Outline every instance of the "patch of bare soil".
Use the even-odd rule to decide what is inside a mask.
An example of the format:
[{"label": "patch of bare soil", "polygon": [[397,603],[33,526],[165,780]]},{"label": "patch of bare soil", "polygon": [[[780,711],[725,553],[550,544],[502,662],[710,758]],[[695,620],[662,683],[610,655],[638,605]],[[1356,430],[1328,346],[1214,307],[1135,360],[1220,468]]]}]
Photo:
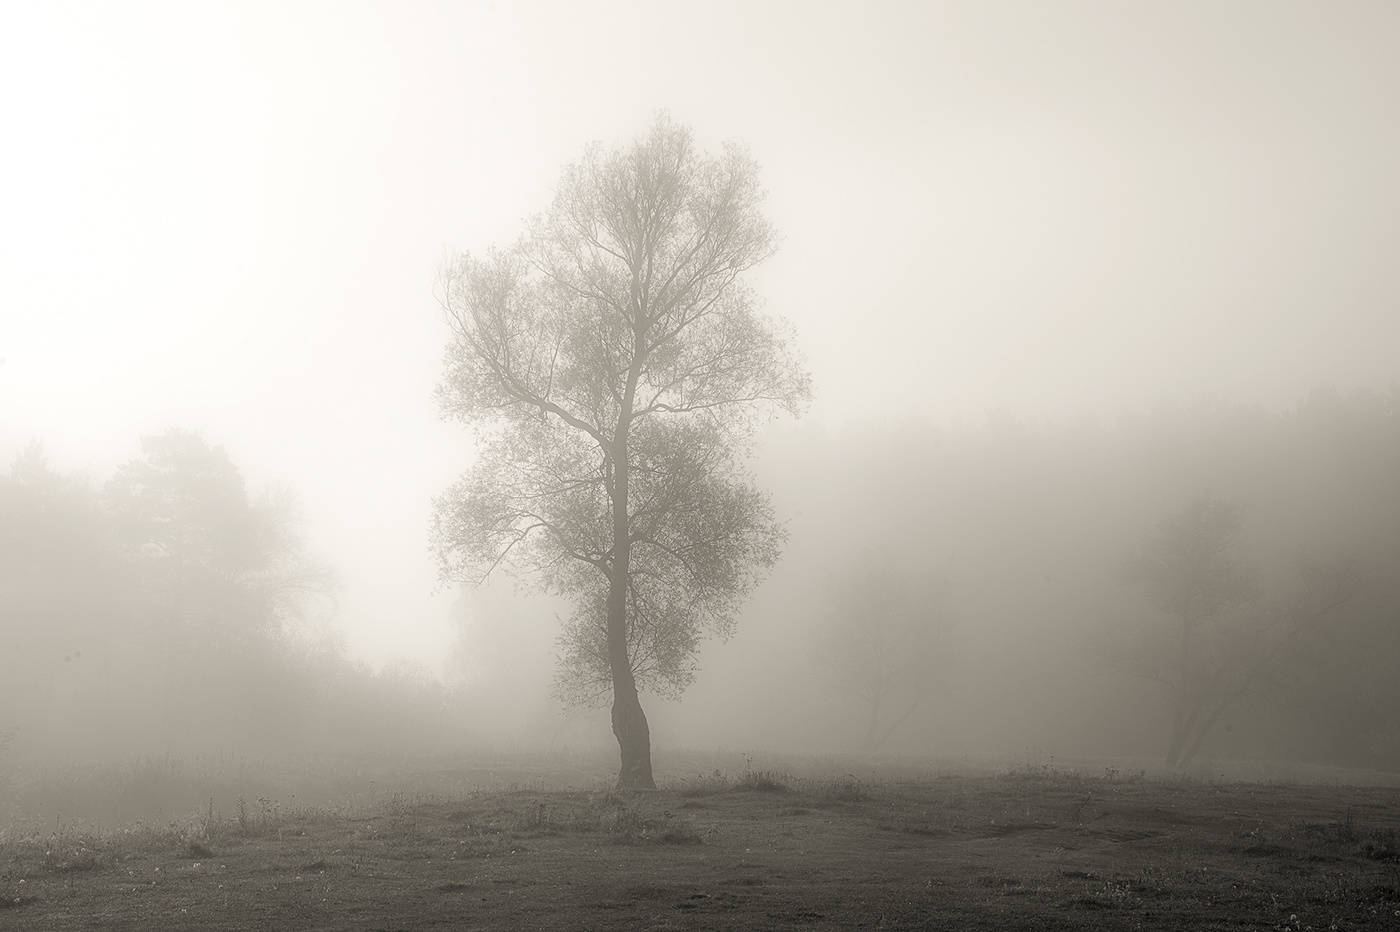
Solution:
[{"label": "patch of bare soil", "polygon": [[799,779],[771,773],[699,778],[645,794],[528,791],[478,793],[447,801],[399,798],[362,811],[263,811],[231,821],[81,834],[69,832],[0,839],[0,929],[101,929],[686,929],[1376,929],[1400,929],[1400,794],[1392,788],[1211,783],[1097,778],[1039,768],[981,777],[948,776],[898,784]]}]

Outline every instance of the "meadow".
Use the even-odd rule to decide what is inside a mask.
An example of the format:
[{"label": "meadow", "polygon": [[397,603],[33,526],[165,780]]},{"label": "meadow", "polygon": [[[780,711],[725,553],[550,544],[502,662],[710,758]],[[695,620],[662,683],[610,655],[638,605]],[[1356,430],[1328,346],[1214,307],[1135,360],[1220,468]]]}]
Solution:
[{"label": "meadow", "polygon": [[[1400,793],[1393,774],[1315,772],[1283,778],[1153,773],[1109,763],[861,762],[813,758],[768,762],[736,755],[693,755],[660,769],[661,790],[619,795],[607,782],[608,754],[588,752],[403,761],[147,761],[121,767],[74,769],[27,782],[18,771],[7,782],[8,821],[0,832],[0,927],[11,929],[694,929],[1391,929],[1400,927]],[[152,816],[151,804],[185,809]],[[101,806],[107,818],[80,815]]]}]

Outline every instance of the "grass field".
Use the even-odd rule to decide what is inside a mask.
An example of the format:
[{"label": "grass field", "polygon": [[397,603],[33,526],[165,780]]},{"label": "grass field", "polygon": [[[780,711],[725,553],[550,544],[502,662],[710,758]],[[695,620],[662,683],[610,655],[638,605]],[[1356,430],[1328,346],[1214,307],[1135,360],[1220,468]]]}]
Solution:
[{"label": "grass field", "polygon": [[782,929],[1400,929],[1400,791],[1393,786],[1226,781],[1028,765],[984,772],[803,776],[746,766],[669,779],[659,791],[622,796],[604,789],[550,789],[540,779],[459,792],[388,792],[332,806],[294,806],[263,796],[157,823],[96,827],[18,822],[0,833],[0,929]]}]

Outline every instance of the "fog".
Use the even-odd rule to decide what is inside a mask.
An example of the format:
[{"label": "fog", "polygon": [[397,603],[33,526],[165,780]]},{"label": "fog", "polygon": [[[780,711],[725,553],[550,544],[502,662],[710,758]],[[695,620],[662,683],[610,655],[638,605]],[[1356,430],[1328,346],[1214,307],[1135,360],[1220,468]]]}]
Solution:
[{"label": "fog", "polygon": [[[734,636],[702,645],[695,681],[680,700],[644,696],[656,747],[925,756],[1014,753],[1162,758],[1173,730],[1171,690],[1152,678],[1149,654],[1171,622],[1130,566],[1197,502],[1226,502],[1243,516],[1229,552],[1253,586],[1251,599],[1221,614],[1200,673],[1201,694],[1224,710],[1202,737],[1199,755],[1399,768],[1400,380],[1400,15],[1392,5],[784,4],[707,6],[414,4],[45,6],[7,12],[0,36],[0,532],[0,731],[8,756],[441,750],[488,744],[550,749],[609,744],[607,708],[567,708],[554,697],[556,637],[572,606],[501,576],[475,592],[440,582],[427,545],[433,502],[474,459],[471,433],[440,418],[433,396],[451,335],[433,289],[444,256],[513,242],[587,144],[628,145],[665,109],[709,151],[735,139],[756,158],[782,248],[749,279],[770,312],[790,320],[815,385],[808,413],[767,423],[751,465],[788,530],[781,560],[740,610]],[[878,716],[847,661],[840,604],[862,585],[889,599],[889,648],[919,662],[896,674]],[[209,578],[172,581],[155,554],[175,540],[202,540]],[[181,642],[151,621],[151,591],[196,610],[204,629]],[[164,494],[199,504],[194,537],[158,536]],[[1347,580],[1337,606],[1317,604],[1322,580]]]}]

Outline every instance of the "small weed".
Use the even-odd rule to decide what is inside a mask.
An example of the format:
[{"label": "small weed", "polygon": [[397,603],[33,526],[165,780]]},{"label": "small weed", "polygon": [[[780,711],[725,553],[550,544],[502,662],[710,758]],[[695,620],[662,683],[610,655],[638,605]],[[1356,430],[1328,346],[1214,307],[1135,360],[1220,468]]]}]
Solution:
[{"label": "small weed", "polygon": [[517,814],[511,822],[510,830],[517,833],[536,835],[555,834],[558,830],[558,820],[545,802],[542,801]]},{"label": "small weed", "polygon": [[722,772],[717,769],[708,775],[701,774],[682,783],[679,787],[680,796],[690,798],[713,796],[727,791],[732,788],[730,781]]},{"label": "small weed", "polygon": [[1346,809],[1344,819],[1338,826],[1338,834],[1341,840],[1348,842],[1357,840],[1357,833],[1354,815],[1354,807],[1349,805]]},{"label": "small weed", "polygon": [[1057,769],[1052,756],[1048,763],[1032,764],[1028,763],[1022,766],[1009,769],[1000,775],[1003,781],[1018,783],[1033,783],[1078,784],[1084,779],[1082,774],[1074,770],[1062,767]]},{"label": "small weed", "polygon": [[[1370,828],[1358,824],[1354,806],[1348,805],[1339,821],[1320,824],[1307,824],[1303,826],[1304,832],[1318,841],[1340,843],[1336,854],[1355,856],[1374,861],[1389,862],[1400,862],[1400,836],[1394,828]],[[1332,856],[1314,852],[1308,856],[1312,860],[1332,859]]]},{"label": "small weed", "polygon": [[235,801],[236,819],[239,833],[246,836],[256,836],[280,824],[282,820],[281,805],[275,800],[265,796],[258,797],[254,802],[255,809],[250,808],[249,802],[240,794]]},{"label": "small weed", "polygon": [[859,802],[869,800],[871,795],[869,786],[850,774],[837,778],[824,778],[802,781],[799,787],[804,796],[819,802]]},{"label": "small weed", "polygon": [[1087,895],[1080,896],[1071,901],[1071,905],[1083,909],[1117,909],[1141,906],[1141,898],[1136,895],[1128,883],[1108,880],[1092,889]]},{"label": "small weed", "polygon": [[746,769],[734,785],[734,789],[744,791],[773,792],[787,792],[789,788],[785,779],[786,775],[780,775],[772,771],[755,771]]},{"label": "small weed", "polygon": [[1092,794],[1085,794],[1084,798],[1076,800],[1070,804],[1069,809],[1073,817],[1073,821],[1077,824],[1084,822],[1084,814],[1092,801]]},{"label": "small weed", "polygon": [[604,821],[614,843],[627,845],[652,843],[669,844],[702,844],[702,837],[687,820],[665,811],[656,816],[644,815],[633,809],[619,809]]},{"label": "small weed", "polygon": [[94,871],[108,865],[110,859],[84,845],[65,850],[58,850],[60,846],[56,845],[47,852],[41,864],[46,870],[57,873],[69,873]]},{"label": "small weed", "polygon": [[188,858],[209,858],[214,856],[214,852],[209,846],[199,839],[192,838],[187,840],[185,847],[185,853]]},{"label": "small weed", "polygon": [[514,833],[535,836],[598,831],[600,818],[597,811],[575,807],[560,809],[551,808],[548,803],[541,801],[514,815],[508,822],[508,829]]},{"label": "small weed", "polygon": [[1391,829],[1377,829],[1367,832],[1357,845],[1357,853],[1364,858],[1377,861],[1390,862],[1400,861],[1400,841],[1395,830]]}]

